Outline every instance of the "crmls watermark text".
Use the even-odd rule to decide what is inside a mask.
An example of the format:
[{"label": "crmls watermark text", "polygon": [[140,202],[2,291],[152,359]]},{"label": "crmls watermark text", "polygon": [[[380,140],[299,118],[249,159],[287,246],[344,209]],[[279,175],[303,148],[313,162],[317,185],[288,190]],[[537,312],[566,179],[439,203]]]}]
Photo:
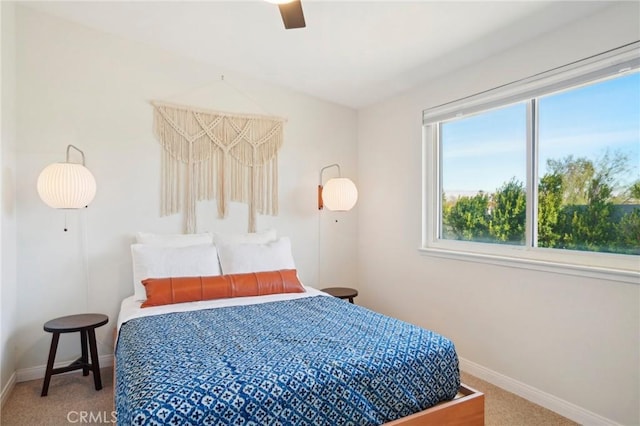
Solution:
[{"label": "crmls watermark text", "polygon": [[84,424],[117,423],[117,413],[114,411],[109,412],[107,411],[69,411],[67,414],[67,421],[72,424]]}]

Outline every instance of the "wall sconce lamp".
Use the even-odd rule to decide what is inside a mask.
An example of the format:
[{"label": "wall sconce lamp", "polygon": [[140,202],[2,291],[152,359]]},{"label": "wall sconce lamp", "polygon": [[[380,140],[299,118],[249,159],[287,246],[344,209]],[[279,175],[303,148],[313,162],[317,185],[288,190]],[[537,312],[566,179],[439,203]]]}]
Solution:
[{"label": "wall sconce lamp", "polygon": [[[334,211],[348,211],[352,209],[357,202],[358,194],[356,186],[350,179],[341,177],[340,166],[337,164],[331,164],[320,169],[320,181],[318,187],[318,209],[321,210],[325,207],[329,210]],[[337,167],[338,171],[338,178],[330,178],[323,187],[322,176],[324,171],[332,167]]]},{"label": "wall sconce lamp", "polygon": [[[37,181],[37,190],[40,197],[44,203],[53,208],[58,209],[77,209],[87,207],[90,202],[94,199],[96,192],[96,182],[94,177],[90,171],[85,167],[85,157],[83,151],[72,145],[68,145],[66,151],[66,162],[62,163],[54,163],[46,167],[40,174]],[[69,157],[71,147],[81,154],[82,158],[82,164],[74,163],[70,162]]]}]

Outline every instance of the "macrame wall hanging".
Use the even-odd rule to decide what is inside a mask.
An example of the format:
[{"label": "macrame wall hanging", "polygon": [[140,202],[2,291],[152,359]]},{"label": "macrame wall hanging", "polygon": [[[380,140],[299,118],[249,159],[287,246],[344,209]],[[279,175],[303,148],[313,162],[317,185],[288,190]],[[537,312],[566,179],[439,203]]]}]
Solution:
[{"label": "macrame wall hanging", "polygon": [[249,232],[256,232],[256,214],[278,215],[278,151],[283,142],[283,118],[218,112],[153,101],[154,113],[154,135],[163,147],[161,159],[161,215],[166,216],[184,211],[185,224],[184,229],[186,233],[196,233],[196,200],[216,200],[219,218],[226,217],[229,201],[247,203],[249,212],[248,227]]}]

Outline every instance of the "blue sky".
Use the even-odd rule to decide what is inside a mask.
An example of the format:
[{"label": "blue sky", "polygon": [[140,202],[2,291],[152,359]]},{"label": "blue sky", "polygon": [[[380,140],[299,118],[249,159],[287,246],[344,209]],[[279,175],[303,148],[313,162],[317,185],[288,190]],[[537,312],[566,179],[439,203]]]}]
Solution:
[{"label": "blue sky", "polygon": [[[560,159],[572,154],[576,157],[586,157],[595,161],[608,150],[612,154],[618,150],[628,156],[631,171],[627,177],[628,183],[640,178],[640,71],[617,78],[569,91],[546,96],[539,99],[539,154],[540,176],[544,175],[547,158]],[[447,194],[470,193],[479,191],[492,192],[513,177],[524,182],[526,174],[525,144],[526,140],[526,104],[516,104],[480,115],[448,123],[443,126],[443,187]]]}]

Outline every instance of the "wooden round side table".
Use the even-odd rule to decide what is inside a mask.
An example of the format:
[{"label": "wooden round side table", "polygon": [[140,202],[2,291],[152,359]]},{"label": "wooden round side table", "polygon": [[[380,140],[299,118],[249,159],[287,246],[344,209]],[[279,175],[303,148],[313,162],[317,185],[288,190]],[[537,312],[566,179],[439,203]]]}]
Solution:
[{"label": "wooden round side table", "polygon": [[348,299],[350,303],[354,303],[353,299],[358,296],[358,292],[356,289],[344,287],[332,287],[326,288],[320,290],[327,293],[335,297],[342,299]]},{"label": "wooden round side table", "polygon": [[[47,396],[50,381],[52,375],[62,373],[79,369],[83,369],[83,376],[88,376],[90,369],[93,373],[94,381],[96,391],[102,389],[102,386],[95,333],[95,328],[105,325],[108,321],[108,317],[103,314],[88,313],[61,317],[46,322],[43,327],[45,331],[53,333],[42,391],[41,396]],[[53,369],[60,333],[80,332],[81,346],[81,357],[66,367],[54,368]],[[87,344],[87,340],[91,358],[91,362],[89,362]]]}]

